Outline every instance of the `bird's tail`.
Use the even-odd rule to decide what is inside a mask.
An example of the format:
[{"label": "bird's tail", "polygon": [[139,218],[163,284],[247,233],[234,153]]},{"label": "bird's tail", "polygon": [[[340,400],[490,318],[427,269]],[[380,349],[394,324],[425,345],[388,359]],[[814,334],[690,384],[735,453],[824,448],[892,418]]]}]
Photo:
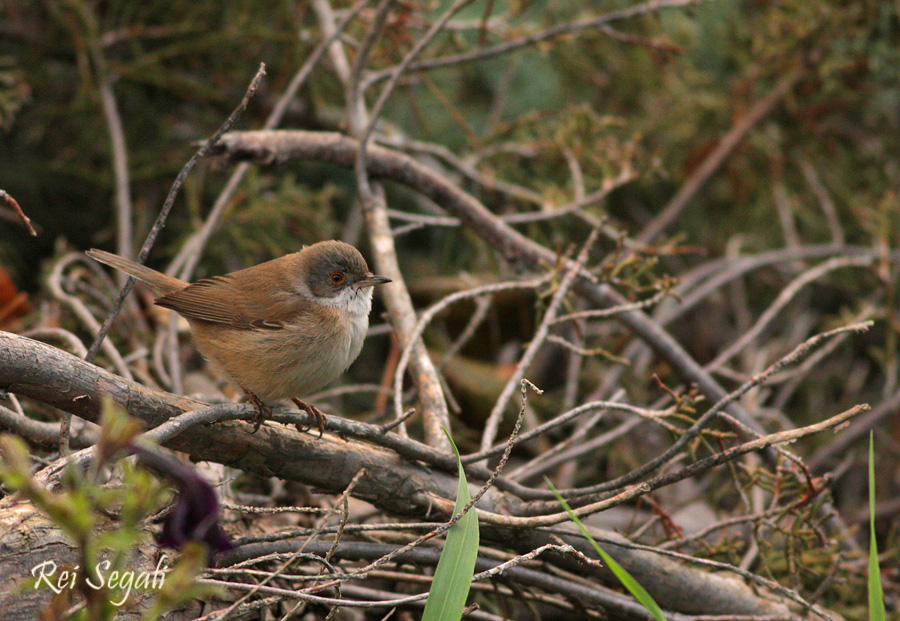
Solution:
[{"label": "bird's tail", "polygon": [[106,264],[130,275],[148,284],[156,295],[161,296],[180,290],[186,287],[188,283],[177,278],[165,274],[117,255],[99,249],[91,249],[86,252],[87,255],[102,263]]}]

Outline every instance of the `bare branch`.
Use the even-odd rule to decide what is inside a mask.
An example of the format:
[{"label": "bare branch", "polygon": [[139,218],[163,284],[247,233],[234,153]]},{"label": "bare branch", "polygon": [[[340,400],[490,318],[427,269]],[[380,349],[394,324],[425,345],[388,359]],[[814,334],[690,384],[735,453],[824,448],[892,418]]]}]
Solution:
[{"label": "bare branch", "polygon": [[28,231],[33,236],[37,236],[37,232],[31,222],[30,218],[28,218],[16,200],[4,190],[0,190],[0,199],[10,205],[16,215],[22,222]]},{"label": "bare branch", "polygon": [[780,291],[776,299],[758,319],[754,325],[742,335],[739,339],[716,356],[716,358],[704,367],[709,370],[714,370],[722,365],[745,347],[763,331],[774,319],[778,312],[786,306],[802,287],[814,281],[835,270],[850,267],[870,267],[873,262],[872,258],[866,257],[857,258],[851,257],[839,257],[830,260],[800,275]]}]

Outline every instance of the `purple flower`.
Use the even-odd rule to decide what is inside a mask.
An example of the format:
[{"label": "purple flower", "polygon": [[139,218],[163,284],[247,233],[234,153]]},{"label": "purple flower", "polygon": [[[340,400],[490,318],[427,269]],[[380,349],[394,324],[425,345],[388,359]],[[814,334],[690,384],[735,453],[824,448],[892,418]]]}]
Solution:
[{"label": "purple flower", "polygon": [[157,539],[158,544],[178,549],[193,541],[206,543],[209,551],[209,563],[219,553],[234,548],[219,521],[220,513],[216,493],[212,486],[196,473],[195,469],[182,463],[174,458],[159,451],[132,444],[130,448],[143,464],[159,474],[168,478],[176,484],[178,490],[174,506],[165,519],[162,532]]}]

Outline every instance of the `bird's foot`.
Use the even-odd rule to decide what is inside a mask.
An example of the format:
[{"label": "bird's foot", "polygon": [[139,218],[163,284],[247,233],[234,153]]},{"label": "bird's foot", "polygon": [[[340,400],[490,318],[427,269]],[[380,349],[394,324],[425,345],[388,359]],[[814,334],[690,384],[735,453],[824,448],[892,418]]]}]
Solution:
[{"label": "bird's foot", "polygon": [[242,386],[241,387],[251,404],[253,404],[257,409],[257,415],[254,421],[254,427],[251,433],[255,434],[271,412],[267,406],[261,401],[257,395]]},{"label": "bird's foot", "polygon": [[[291,401],[300,409],[304,411],[316,420],[317,427],[319,431],[319,438],[321,438],[325,429],[326,417],[316,406],[307,403],[297,398],[291,398]],[[298,431],[305,431],[310,428],[305,429],[298,425]]]}]

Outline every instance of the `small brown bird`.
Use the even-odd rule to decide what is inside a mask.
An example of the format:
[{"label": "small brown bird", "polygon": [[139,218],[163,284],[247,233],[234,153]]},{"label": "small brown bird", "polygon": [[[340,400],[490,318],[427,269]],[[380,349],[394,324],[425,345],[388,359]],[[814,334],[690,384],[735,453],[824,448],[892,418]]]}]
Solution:
[{"label": "small brown bird", "polygon": [[266,417],[262,399],[289,399],[316,418],[321,433],[326,417],[314,406],[303,402],[298,397],[320,389],[340,376],[359,355],[368,328],[374,285],[390,282],[388,278],[372,274],[360,252],[350,244],[332,240],[317,243],[285,256],[225,275],[203,279],[191,284],[108,252],[92,249],[86,254],[146,283],[158,297],[156,305],[174,310],[189,321],[195,346],[211,365],[240,387],[259,411],[255,431]]}]

